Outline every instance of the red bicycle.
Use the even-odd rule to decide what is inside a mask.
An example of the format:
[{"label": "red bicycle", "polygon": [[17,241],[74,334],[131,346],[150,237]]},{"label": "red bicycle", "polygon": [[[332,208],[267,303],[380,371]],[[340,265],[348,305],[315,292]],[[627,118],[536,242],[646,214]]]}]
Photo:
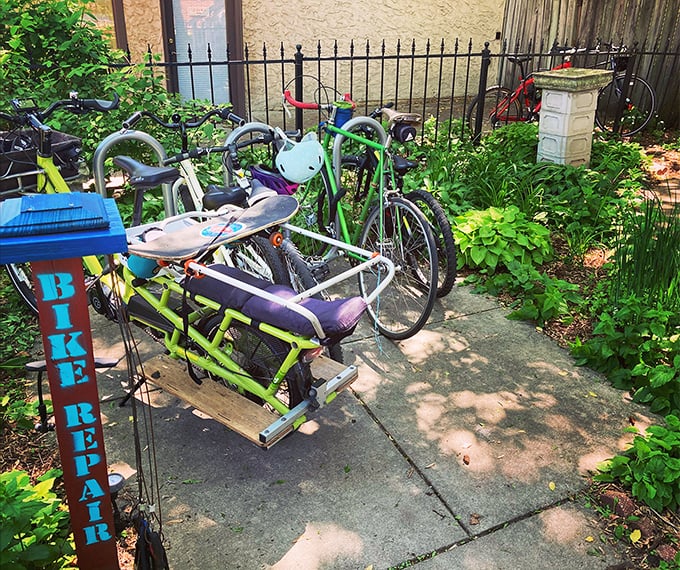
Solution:
[{"label": "red bicycle", "polygon": [[[571,54],[593,55],[597,59],[600,54],[606,56],[593,64],[595,68],[602,67],[613,70],[612,80],[599,90],[594,122],[601,131],[617,133],[622,136],[632,136],[645,128],[653,116],[656,105],[656,94],[650,84],[629,68],[631,55],[625,45],[619,46],[603,43],[608,51],[601,51],[599,42],[595,48],[560,48],[550,55],[563,55],[565,60],[551,69],[555,70],[572,67]],[[535,87],[533,74],[525,74],[525,63],[531,61],[532,56],[517,57],[509,55],[508,60],[520,68],[519,83],[515,90],[498,85],[488,88],[483,95],[483,114],[480,135],[488,132],[508,123],[520,121],[529,121],[538,119],[541,106],[540,94]],[[467,117],[469,127],[474,133],[482,99],[479,95],[472,102],[468,110]]]},{"label": "red bicycle", "polygon": [[[525,64],[532,60],[532,55],[522,57],[508,56],[508,61],[520,68],[519,83],[514,91],[506,87],[498,85],[487,88],[483,96],[481,135],[489,132],[506,124],[521,121],[529,121],[538,119],[541,106],[540,96],[536,88],[533,75],[525,73]],[[480,111],[482,96],[478,96],[472,101],[467,113],[467,119],[470,129],[474,132],[476,128],[477,117]],[[572,67],[570,56],[566,56],[563,62],[550,69],[554,70]]]}]

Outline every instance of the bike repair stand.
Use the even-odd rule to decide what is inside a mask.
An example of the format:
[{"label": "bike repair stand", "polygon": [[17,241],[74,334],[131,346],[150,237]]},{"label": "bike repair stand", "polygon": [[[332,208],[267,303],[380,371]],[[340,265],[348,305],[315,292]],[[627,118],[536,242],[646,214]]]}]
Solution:
[{"label": "bike repair stand", "polygon": [[6,200],[0,203],[0,264],[30,261],[39,311],[39,319],[68,504],[75,541],[78,566],[81,570],[119,570],[113,514],[99,405],[87,298],[81,256],[127,252],[125,232],[114,201],[96,194],[70,193],[66,194],[37,194]]},{"label": "bike repair stand", "polygon": [[539,125],[539,139],[537,155],[537,162],[544,161],[575,166],[589,166],[599,89],[608,83],[613,75],[611,71],[571,67],[534,73],[535,87],[542,89]]}]

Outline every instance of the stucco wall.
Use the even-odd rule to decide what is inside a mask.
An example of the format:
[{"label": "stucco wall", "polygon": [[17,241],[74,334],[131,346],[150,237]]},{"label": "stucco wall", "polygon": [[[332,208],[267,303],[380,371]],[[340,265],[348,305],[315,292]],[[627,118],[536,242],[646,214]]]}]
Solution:
[{"label": "stucco wall", "polygon": [[[459,52],[466,53],[471,39],[474,52],[481,52],[486,41],[490,41],[492,50],[496,50],[500,42],[494,39],[502,27],[504,3],[497,0],[377,0],[356,0],[341,2],[322,0],[296,0],[292,2],[279,2],[268,0],[243,0],[244,42],[248,45],[251,60],[262,57],[262,45],[266,44],[271,58],[278,58],[282,42],[287,58],[294,56],[296,44],[301,44],[305,55],[315,57],[319,40],[323,56],[332,56],[336,40],[339,56],[349,56],[350,41],[354,40],[354,55],[358,58],[366,54],[366,42],[370,42],[370,55],[379,55],[385,39],[385,56],[395,55],[400,40],[402,56],[409,54],[414,40],[417,54],[424,54],[429,39],[431,55],[439,53],[441,42],[445,41],[445,53],[452,53],[457,38],[459,42]],[[352,90],[355,100],[368,106],[379,100],[381,75],[385,71],[385,84],[394,85],[395,63],[388,60],[382,70],[377,62],[367,71],[363,65],[355,65]],[[415,99],[427,99],[435,96],[438,88],[437,79],[430,76],[425,89],[425,64],[421,60],[416,63],[412,81],[408,67],[403,62],[399,72],[399,98],[407,96],[412,84]],[[286,77],[277,77],[278,70],[270,68],[268,100],[280,100],[280,85],[292,80],[292,70],[288,68]],[[256,111],[264,106],[265,93],[255,88],[251,91],[253,107]],[[444,65],[442,85],[451,86],[452,61],[448,60]],[[458,93],[464,88],[465,75],[463,61],[456,72]],[[330,64],[321,75],[326,86],[334,80],[335,71]],[[339,83],[349,80],[348,64],[341,63],[338,69]],[[253,85],[262,85],[262,78],[256,69],[251,77]],[[471,86],[477,82],[477,64],[471,71]],[[347,83],[337,86],[342,91],[351,89]],[[364,92],[366,82],[370,85],[368,98]],[[386,100],[394,100],[392,93],[385,93]],[[316,66],[313,70],[304,72],[316,74]]]},{"label": "stucco wall", "polygon": [[147,50],[147,45],[150,45],[153,53],[163,54],[163,47],[160,8],[160,0],[124,0],[123,7],[125,16],[127,37],[133,61],[145,61]]},{"label": "stucco wall", "polygon": [[493,40],[497,31],[501,31],[504,3],[497,0],[437,0],[433,1],[413,0],[353,0],[349,1],[301,0],[285,2],[266,0],[243,0],[244,40],[253,47],[261,46],[263,42],[278,44],[283,41],[286,49],[293,48],[296,44],[315,45],[317,40],[338,40],[339,45],[348,45],[350,40],[378,42],[385,38],[387,45],[396,43],[397,39],[410,44],[412,39],[423,40],[429,39],[438,45],[443,37],[448,42],[457,38],[466,43],[471,37],[475,44],[482,45],[484,41]]},{"label": "stucco wall", "polygon": [[[270,58],[278,59],[282,43],[287,58],[292,58],[297,44],[303,45],[303,53],[309,56],[317,55],[317,43],[321,40],[322,56],[333,55],[333,44],[337,41],[339,57],[349,55],[350,42],[354,40],[355,56],[360,57],[366,53],[366,41],[370,42],[372,55],[378,55],[384,39],[386,56],[394,55],[399,40],[402,54],[410,53],[412,40],[416,42],[416,53],[424,54],[426,41],[431,41],[431,54],[437,54],[443,39],[448,53],[452,53],[457,38],[460,52],[466,53],[471,39],[474,52],[479,52],[488,40],[496,50],[499,42],[493,40],[502,27],[504,3],[497,0],[380,0],[376,1],[356,0],[341,2],[322,0],[295,0],[287,2],[267,0],[243,0],[243,39],[248,48],[251,61],[262,58],[262,47],[266,44]],[[129,43],[134,61],[140,61],[146,52],[146,45],[150,44],[154,53],[162,53],[160,0],[123,0]],[[254,66],[250,71],[251,103],[255,109],[263,110],[265,97],[271,102],[280,99],[280,86],[293,78],[291,66],[285,70],[286,77],[269,76],[269,91],[266,95],[262,88],[264,81],[261,67]],[[375,94],[380,73],[355,66],[353,92],[356,101],[364,99],[362,85],[372,84],[371,91]],[[417,95],[424,84],[424,68],[420,63],[412,81]],[[403,67],[400,71],[400,91],[409,89],[412,80]],[[425,98],[434,96],[437,85],[431,82],[418,95]],[[349,73],[345,62],[339,66],[340,83]],[[451,84],[450,70],[445,70],[443,85]],[[393,63],[388,61],[385,68],[386,76],[394,72]],[[459,69],[457,82],[464,81],[464,73]],[[472,69],[471,81],[476,81],[476,69]],[[342,84],[340,90],[349,90],[351,86]],[[368,100],[376,100],[375,95],[369,95]],[[270,72],[278,73],[270,66]]]}]

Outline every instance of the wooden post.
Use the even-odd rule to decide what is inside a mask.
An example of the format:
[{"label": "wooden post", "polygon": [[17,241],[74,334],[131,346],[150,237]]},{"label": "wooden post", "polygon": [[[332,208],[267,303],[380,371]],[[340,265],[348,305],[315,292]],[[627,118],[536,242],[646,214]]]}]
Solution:
[{"label": "wooden post", "polygon": [[81,256],[126,251],[125,233],[113,200],[103,200],[100,195],[54,194],[12,199],[0,203],[0,263],[31,261],[42,337],[66,492],[80,570],[118,570],[119,566],[97,387],[88,306]]}]

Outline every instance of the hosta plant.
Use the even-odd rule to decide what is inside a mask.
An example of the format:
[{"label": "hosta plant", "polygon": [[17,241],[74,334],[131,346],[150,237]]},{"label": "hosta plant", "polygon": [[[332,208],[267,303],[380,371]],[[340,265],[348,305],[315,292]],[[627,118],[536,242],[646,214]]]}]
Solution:
[{"label": "hosta plant", "polygon": [[493,274],[500,265],[506,267],[513,262],[534,266],[540,265],[552,256],[552,248],[549,237],[549,230],[540,224],[530,220],[515,205],[504,208],[491,207],[485,210],[472,210],[454,218],[454,234],[461,255],[457,258],[459,269],[465,266]]}]

